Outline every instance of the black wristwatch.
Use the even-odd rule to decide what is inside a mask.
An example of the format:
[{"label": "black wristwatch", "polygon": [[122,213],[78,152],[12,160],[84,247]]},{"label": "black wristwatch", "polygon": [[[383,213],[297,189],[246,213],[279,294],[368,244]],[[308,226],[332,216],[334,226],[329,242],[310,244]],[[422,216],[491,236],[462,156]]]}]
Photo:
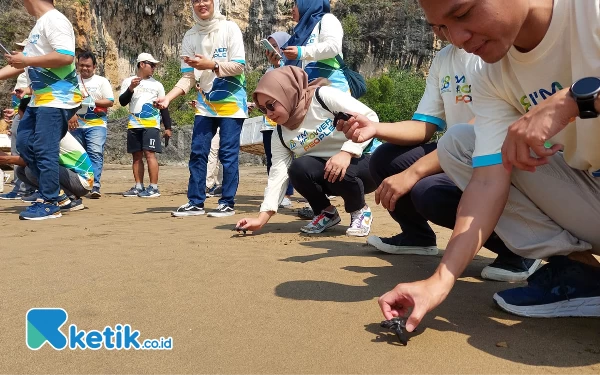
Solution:
[{"label": "black wristwatch", "polygon": [[218,62],[215,62],[214,66],[212,70],[213,72],[217,72],[219,70],[219,66]]},{"label": "black wristwatch", "polygon": [[571,85],[570,93],[577,103],[579,110],[579,117],[582,119],[597,118],[599,114],[595,107],[595,101],[598,97],[600,93],[600,78],[596,77],[586,77],[578,80]]}]

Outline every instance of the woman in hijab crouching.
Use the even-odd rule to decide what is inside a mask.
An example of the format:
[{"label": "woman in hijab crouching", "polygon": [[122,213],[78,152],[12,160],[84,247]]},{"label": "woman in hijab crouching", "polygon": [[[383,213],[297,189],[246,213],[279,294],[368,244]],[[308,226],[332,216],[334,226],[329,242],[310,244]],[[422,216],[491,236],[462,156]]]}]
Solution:
[{"label": "woman in hijab crouching", "polygon": [[174,217],[203,215],[205,211],[207,163],[211,142],[218,129],[220,134],[219,159],[223,167],[222,195],[218,202],[218,206],[209,212],[207,216],[218,217],[234,215],[235,197],[239,182],[239,163],[240,133],[244,120],[247,116],[246,85],[244,72],[245,56],[242,34],[239,28],[234,22],[226,20],[219,10],[219,0],[192,0],[193,16],[196,23],[183,37],[181,54],[182,58],[181,69],[183,76],[177,84],[164,98],[160,98],[156,103],[159,108],[166,108],[173,99],[188,92],[198,84],[198,94],[189,165],[190,175],[187,194],[188,201],[171,213]]},{"label": "woman in hijab crouching", "polygon": [[327,81],[319,78],[309,84],[306,72],[297,67],[285,66],[266,73],[260,81],[253,95],[255,105],[279,126],[271,139],[272,163],[264,198],[258,218],[244,218],[238,222],[237,228],[253,231],[262,228],[277,211],[279,202],[283,197],[289,177],[295,189],[308,201],[316,215],[310,223],[302,227],[301,231],[307,233],[319,233],[340,223],[341,219],[336,208],[332,206],[326,195],[335,195],[343,198],[346,211],[351,215],[350,225],[345,234],[352,236],[368,236],[372,223],[372,212],[365,202],[365,195],[375,190],[377,186],[369,173],[369,155],[364,152],[373,140],[355,144],[347,140],[343,133],[337,131],[333,113],[348,112],[361,114],[373,121],[378,121],[377,115],[370,109],[346,93],[329,86],[323,86]]}]

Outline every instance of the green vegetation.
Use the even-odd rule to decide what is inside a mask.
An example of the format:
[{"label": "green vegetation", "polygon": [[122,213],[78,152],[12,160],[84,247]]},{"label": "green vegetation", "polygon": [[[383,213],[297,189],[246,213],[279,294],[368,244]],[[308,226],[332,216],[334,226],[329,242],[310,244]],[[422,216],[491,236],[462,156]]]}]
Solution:
[{"label": "green vegetation", "polygon": [[128,116],[129,112],[128,107],[119,107],[115,109],[113,108],[112,107],[109,111],[108,116],[109,120],[114,120],[123,118]]},{"label": "green vegetation", "polygon": [[371,78],[367,80],[367,93],[360,100],[372,109],[377,113],[381,122],[395,122],[411,119],[424,92],[425,88],[425,78],[420,74],[399,70],[395,70],[377,77]]}]

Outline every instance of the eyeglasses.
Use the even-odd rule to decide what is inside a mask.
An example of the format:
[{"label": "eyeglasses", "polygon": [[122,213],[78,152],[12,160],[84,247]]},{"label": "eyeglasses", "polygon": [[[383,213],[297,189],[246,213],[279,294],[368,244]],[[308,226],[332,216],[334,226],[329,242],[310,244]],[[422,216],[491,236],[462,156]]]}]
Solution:
[{"label": "eyeglasses", "polygon": [[157,65],[158,64],[154,63],[148,61],[144,61],[144,63],[151,66],[151,68],[155,68]]},{"label": "eyeglasses", "polygon": [[271,111],[271,112],[275,111],[274,103],[275,105],[276,101],[275,101],[274,101],[270,103],[266,103],[264,107],[259,105],[257,105],[257,107],[261,113],[266,114],[267,114],[267,110]]}]

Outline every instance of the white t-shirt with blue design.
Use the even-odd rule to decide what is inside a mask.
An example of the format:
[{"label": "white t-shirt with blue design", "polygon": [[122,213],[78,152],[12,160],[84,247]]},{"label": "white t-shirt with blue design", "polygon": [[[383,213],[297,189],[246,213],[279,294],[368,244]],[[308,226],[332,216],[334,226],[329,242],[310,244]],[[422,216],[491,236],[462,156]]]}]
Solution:
[{"label": "white t-shirt with blue design", "polygon": [[437,53],[431,65],[426,81],[426,88],[415,113],[411,119],[414,120],[432,123],[442,130],[459,123],[467,123],[474,118],[472,87],[473,83],[472,76],[475,69],[480,68],[483,63],[480,58],[450,44]]},{"label": "white t-shirt with blue design", "polygon": [[[208,92],[199,91],[196,109],[196,115],[211,117],[246,118],[248,110],[246,88],[246,79],[244,73],[235,76],[217,77],[213,72],[206,72],[203,74],[212,74],[214,77],[212,89]],[[233,21],[221,21],[214,45],[211,59],[217,62],[235,62],[245,65],[245,53],[242,34],[240,29]],[[182,44],[182,55],[186,55],[192,58],[197,54],[201,54],[201,38],[196,25],[186,32]],[[195,70],[183,61],[181,61],[181,70],[184,74]]]},{"label": "white t-shirt with blue design", "polygon": [[[56,68],[26,67],[27,78],[33,90],[32,98],[29,104],[30,107],[48,107],[70,109],[80,106],[82,98],[78,85],[75,62],[68,65]],[[72,23],[58,10],[54,9],[47,12],[38,19],[36,24],[29,35],[27,44],[24,49],[24,55],[31,57],[43,56],[53,52],[75,56],[75,38]]]}]

